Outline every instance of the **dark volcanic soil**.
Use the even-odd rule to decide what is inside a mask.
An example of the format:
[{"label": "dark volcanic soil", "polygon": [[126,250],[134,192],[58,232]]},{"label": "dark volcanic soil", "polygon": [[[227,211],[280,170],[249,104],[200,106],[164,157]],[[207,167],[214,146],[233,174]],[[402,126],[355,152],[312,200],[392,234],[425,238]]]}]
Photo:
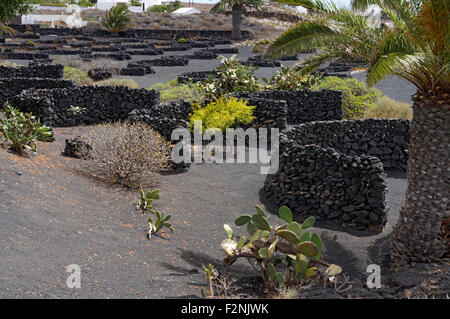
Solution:
[{"label": "dark volcanic soil", "polygon": [[[147,219],[135,211],[137,192],[107,185],[81,175],[74,170],[81,161],[60,156],[65,138],[72,133],[71,129],[55,129],[56,141],[52,143],[39,143],[38,148],[39,154],[28,158],[19,157],[0,148],[0,291],[0,297],[90,298],[94,297],[121,298],[200,297],[200,287],[205,283],[201,265],[211,263],[222,273],[239,278],[238,284],[245,289],[249,280],[254,281],[255,274],[248,264],[240,261],[226,270],[221,266],[223,255],[219,245],[224,236],[223,223],[231,223],[239,214],[252,212],[254,204],[261,203],[259,192],[266,176],[259,174],[259,167],[254,164],[194,164],[186,173],[157,176],[162,197],[156,204],[156,208],[172,214],[175,233],[165,233],[150,240],[146,239]],[[367,264],[382,263],[387,249],[387,238],[397,218],[403,200],[406,181],[403,172],[390,175],[388,199],[391,208],[386,232],[378,235],[353,234],[317,227],[325,240],[325,261],[338,264],[357,282],[365,281]],[[66,285],[67,273],[65,267],[77,263],[81,268],[81,289],[70,290]],[[277,216],[271,215],[272,222],[277,222]]]}]

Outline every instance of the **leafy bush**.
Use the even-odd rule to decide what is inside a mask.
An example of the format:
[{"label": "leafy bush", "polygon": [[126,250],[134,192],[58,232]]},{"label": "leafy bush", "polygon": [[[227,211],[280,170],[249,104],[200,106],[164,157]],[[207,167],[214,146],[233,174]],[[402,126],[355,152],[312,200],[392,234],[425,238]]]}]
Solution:
[{"label": "leafy bush", "polygon": [[188,41],[184,38],[180,38],[180,40],[179,38],[177,42],[179,43],[177,44],[186,44],[187,42]]},{"label": "leafy bush", "polygon": [[379,90],[372,88],[366,88],[365,84],[353,78],[343,79],[337,77],[331,76],[323,79],[324,80],[312,88],[316,90],[329,89],[342,91],[343,95],[343,105],[344,119],[350,120],[361,117],[365,110],[367,109],[383,95]]},{"label": "leafy bush", "polygon": [[254,118],[253,111],[255,107],[247,105],[247,101],[233,97],[228,99],[224,97],[220,97],[219,99],[208,104],[204,107],[201,107],[197,102],[193,106],[194,110],[190,120],[190,127],[192,131],[194,128],[194,121],[198,120],[202,120],[202,129],[203,133],[207,129],[217,129],[224,132],[226,128],[231,128],[240,125],[247,125],[251,123]]},{"label": "leafy bush", "polygon": [[218,97],[228,93],[237,92],[256,92],[261,90],[263,86],[259,83],[258,78],[254,75],[255,67],[242,65],[239,61],[235,60],[235,54],[229,59],[225,58],[222,56],[218,57],[222,61],[221,65],[216,68],[217,73],[217,77],[208,81],[205,81],[204,86],[205,94],[210,97]]},{"label": "leafy bush", "polygon": [[130,5],[133,6],[141,6],[141,3],[137,0],[130,0]]},{"label": "leafy bush", "polygon": [[130,27],[132,18],[130,13],[126,4],[118,4],[107,11],[101,21],[102,26],[109,31],[113,33],[124,31]]},{"label": "leafy bush", "polygon": [[302,75],[289,67],[281,66],[281,70],[272,75],[272,76],[269,82],[266,78],[263,78],[263,82],[267,83],[266,88],[270,90],[302,90],[306,88],[310,88],[319,84],[322,79],[320,76],[314,75]]},{"label": "leafy bush", "polygon": [[179,0],[177,0],[175,1],[167,4],[155,5],[152,6],[147,10],[151,12],[168,13],[175,11],[181,7],[181,4]]},{"label": "leafy bush", "polygon": [[80,85],[91,85],[93,84],[93,80],[89,78],[87,72],[71,67],[67,66],[64,66],[63,75],[65,79],[71,80],[75,82]]},{"label": "leafy bush", "polygon": [[77,4],[81,7],[94,7],[94,5],[91,1],[87,0],[79,0]]},{"label": "leafy bush", "polygon": [[140,190],[140,198],[136,208],[140,210],[142,214],[147,213],[155,214],[156,218],[155,223],[151,217],[148,219],[149,227],[148,237],[151,239],[151,235],[157,233],[161,228],[165,227],[173,232],[174,229],[169,221],[171,217],[171,214],[165,215],[164,211],[163,213],[153,209],[152,204],[153,200],[160,199],[159,190],[149,190],[145,193],[141,185]]},{"label": "leafy bush", "polygon": [[318,279],[334,276],[341,271],[340,267],[335,265],[327,265],[326,271],[319,268],[325,264],[319,260],[322,252],[322,242],[318,233],[310,233],[306,230],[314,225],[315,217],[310,217],[301,224],[293,221],[292,213],[288,207],[282,206],[278,211],[280,218],[284,220],[284,224],[272,227],[269,223],[264,210],[256,204],[256,213],[252,215],[241,215],[235,221],[236,226],[246,226],[249,238],[244,236],[236,237],[231,227],[225,223],[224,227],[227,237],[220,245],[227,256],[224,260],[224,264],[228,266],[233,264],[239,258],[246,258],[254,269],[260,272],[267,288],[275,288],[279,286],[291,287],[308,282],[315,278]]},{"label": "leafy bush", "polygon": [[160,92],[160,98],[161,102],[167,102],[182,99],[186,99],[193,102],[200,101],[203,97],[203,92],[201,86],[197,84],[193,83],[179,83],[176,78],[166,83],[160,83],[156,84],[148,89],[154,89]]},{"label": "leafy bush", "polygon": [[31,114],[27,113],[23,113],[6,103],[1,113],[3,113],[4,119],[0,118],[0,133],[2,133],[4,140],[8,148],[17,153],[23,154],[25,150],[30,150],[36,153],[36,141],[49,141],[52,137],[51,129],[45,125],[41,125],[40,120]]},{"label": "leafy bush", "polygon": [[413,114],[412,110],[411,105],[401,102],[396,101],[386,96],[383,96],[367,109],[366,109],[361,118],[383,118],[392,119],[399,118],[412,120]]},{"label": "leafy bush", "polygon": [[84,130],[80,138],[86,145],[86,149],[81,151],[82,154],[89,154],[89,160],[83,164],[83,168],[87,173],[109,182],[116,183],[132,187],[136,186],[147,181],[151,174],[160,170],[168,166],[171,152],[169,143],[155,131],[150,128],[147,124],[138,122],[134,123],[121,122],[111,124],[97,125],[88,129]]}]

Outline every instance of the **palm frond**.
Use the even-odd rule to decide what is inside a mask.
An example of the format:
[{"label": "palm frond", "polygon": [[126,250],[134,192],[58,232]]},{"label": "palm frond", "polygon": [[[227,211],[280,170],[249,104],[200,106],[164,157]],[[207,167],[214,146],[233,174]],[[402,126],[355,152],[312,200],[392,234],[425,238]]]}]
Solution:
[{"label": "palm frond", "polygon": [[329,46],[335,43],[342,43],[344,40],[342,35],[324,24],[312,22],[302,22],[284,33],[269,45],[266,54],[272,58],[278,58],[285,55],[294,54],[305,49],[309,49],[320,48],[324,46]]}]

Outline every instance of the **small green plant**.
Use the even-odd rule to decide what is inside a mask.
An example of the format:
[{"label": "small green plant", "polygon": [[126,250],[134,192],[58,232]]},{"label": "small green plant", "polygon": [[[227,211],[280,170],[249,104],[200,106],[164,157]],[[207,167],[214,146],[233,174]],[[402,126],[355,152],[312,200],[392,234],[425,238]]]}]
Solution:
[{"label": "small green plant", "polygon": [[[327,265],[320,260],[323,245],[320,236],[316,233],[311,233],[307,231],[315,223],[315,217],[310,217],[301,224],[294,221],[291,210],[283,205],[278,212],[280,217],[286,223],[276,226],[271,226],[263,209],[255,204],[256,211],[255,215],[241,215],[235,221],[236,226],[245,226],[249,237],[244,236],[236,237],[230,225],[225,224],[224,229],[228,237],[222,242],[221,247],[227,256],[224,260],[224,265],[231,265],[239,258],[246,258],[253,267],[261,274],[267,288],[276,288],[282,286],[291,287],[308,282],[315,278],[322,278],[327,275],[331,277],[337,275],[340,271],[340,267],[335,265]],[[326,270],[319,269],[323,264],[327,266]]]},{"label": "small green plant", "polygon": [[27,42],[27,43],[33,46],[36,46],[36,43],[34,41],[30,40],[28,41]]},{"label": "small green plant", "polygon": [[259,91],[264,87],[259,82],[257,77],[254,75],[254,71],[258,68],[251,66],[245,66],[235,59],[235,54],[229,59],[222,57],[224,56],[217,57],[222,61],[221,65],[216,68],[217,74],[216,78],[205,81],[203,86],[205,93],[208,97],[218,97],[228,93],[239,92],[255,92]]},{"label": "small green plant", "polygon": [[228,128],[232,128],[241,125],[249,125],[255,117],[253,114],[254,106],[247,105],[247,101],[233,97],[229,98],[221,97],[219,99],[208,104],[204,107],[197,103],[193,103],[193,112],[190,119],[190,127],[192,131],[194,128],[194,122],[198,120],[202,121],[202,132],[208,129],[217,129],[223,132]]},{"label": "small green plant", "polygon": [[363,82],[361,82],[354,78],[342,79],[338,77],[331,76],[323,79],[319,84],[314,86],[312,90],[319,90],[326,89],[342,91],[343,97],[343,107],[344,119],[351,120],[361,117],[364,112],[375,102],[382,96],[382,93],[378,90],[374,88],[367,88]]},{"label": "small green plant", "polygon": [[214,296],[214,284],[213,286],[214,280],[218,279],[218,271],[213,268],[212,264],[209,264],[208,267],[202,265],[202,269],[204,270],[207,283],[209,290],[207,294],[204,289],[205,288],[201,288],[201,293],[203,298],[213,298]]},{"label": "small green plant", "polygon": [[77,106],[72,106],[72,104],[68,110],[69,113],[73,116],[78,116],[84,113],[85,109],[85,108]]},{"label": "small green plant", "polygon": [[12,107],[10,104],[6,103],[1,113],[3,113],[5,119],[0,119],[0,132],[2,134],[8,148],[17,153],[23,154],[25,150],[31,150],[32,152],[36,152],[36,141],[49,141],[52,137],[51,129],[45,125],[41,125],[40,120],[38,119],[30,113],[22,113],[17,109]]},{"label": "small green plant", "polygon": [[148,218],[149,228],[148,235],[150,240],[152,234],[156,234],[161,228],[165,227],[170,229],[173,233],[174,229],[169,221],[172,215],[166,215],[162,212],[153,209],[152,202],[160,198],[159,190],[148,190],[146,193],[141,186],[140,189],[140,198],[136,208],[140,210],[142,214],[146,213],[150,213],[156,216],[155,222],[151,217]]},{"label": "small green plant", "polygon": [[180,38],[180,40],[179,38],[177,42],[179,43],[177,44],[186,44],[187,42],[188,41],[184,38]]},{"label": "small green plant", "polygon": [[266,84],[266,89],[273,90],[301,90],[315,86],[319,84],[322,79],[322,77],[315,75],[303,75],[293,69],[289,67],[281,66],[281,70],[272,75],[271,79],[263,78],[262,79]]},{"label": "small green plant", "polygon": [[127,30],[130,27],[132,18],[130,13],[126,4],[118,4],[107,11],[101,21],[102,26],[112,33],[116,33]]}]

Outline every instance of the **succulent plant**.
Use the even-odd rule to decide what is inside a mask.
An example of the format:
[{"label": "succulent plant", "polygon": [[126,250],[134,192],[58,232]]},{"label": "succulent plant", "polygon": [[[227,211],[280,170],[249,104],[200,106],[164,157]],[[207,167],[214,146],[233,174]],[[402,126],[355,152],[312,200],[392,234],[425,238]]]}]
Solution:
[{"label": "succulent plant", "polygon": [[[293,220],[292,212],[288,207],[282,206],[278,212],[280,217],[285,223],[281,225],[271,226],[263,209],[255,204],[256,213],[252,215],[241,215],[235,221],[235,225],[239,227],[246,227],[249,237],[242,236],[237,237],[229,224],[223,225],[228,238],[221,243],[222,248],[226,255],[224,261],[225,265],[232,265],[239,257],[247,258],[249,262],[256,270],[260,272],[267,286],[284,285],[290,286],[304,283],[315,277],[319,277],[319,267],[330,266],[319,260],[323,246],[320,237],[317,233],[311,233],[306,230],[313,226],[315,221],[315,217],[309,217],[301,224]],[[339,266],[331,265],[334,270],[341,268]],[[327,274],[325,269],[322,274]]]},{"label": "succulent plant", "polygon": [[141,186],[140,189],[140,198],[138,203],[135,209],[141,210],[142,214],[146,213],[150,213],[156,216],[156,218],[154,221],[152,217],[148,218],[149,228],[148,235],[150,240],[152,234],[156,233],[164,227],[170,229],[173,233],[174,229],[169,221],[171,217],[171,214],[166,215],[162,212],[153,209],[152,202],[160,198],[159,190],[148,190],[146,193]]}]

